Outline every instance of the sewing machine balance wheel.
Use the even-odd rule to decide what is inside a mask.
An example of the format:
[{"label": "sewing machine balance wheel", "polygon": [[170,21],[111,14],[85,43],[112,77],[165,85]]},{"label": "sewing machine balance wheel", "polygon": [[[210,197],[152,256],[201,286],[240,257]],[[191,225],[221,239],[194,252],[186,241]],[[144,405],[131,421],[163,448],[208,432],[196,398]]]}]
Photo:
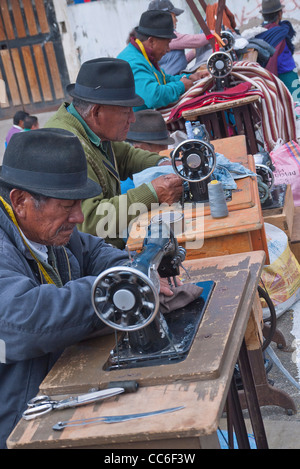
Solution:
[{"label": "sewing machine balance wheel", "polygon": [[159,298],[158,293],[151,279],[142,272],[134,268],[126,266],[117,266],[106,270],[97,277],[92,288],[92,301],[94,309],[99,318],[106,324],[115,329],[122,331],[133,331],[143,328],[151,322],[155,317],[159,308]]},{"label": "sewing machine balance wheel", "polygon": [[230,52],[233,48],[235,43],[235,40],[233,34],[229,31],[222,31],[221,34],[221,38],[225,44],[224,49],[226,52]]},{"label": "sewing machine balance wheel", "polygon": [[[213,146],[209,143],[203,140],[195,139],[188,139],[179,144],[173,152],[172,157],[172,165],[175,172],[177,174],[183,179],[190,182],[201,182],[210,177],[214,170],[216,165],[216,158]],[[177,166],[178,161],[183,165],[181,166]]]},{"label": "sewing machine balance wheel", "polygon": [[207,63],[207,68],[209,72],[213,77],[218,78],[225,78],[231,71],[233,67],[233,61],[231,57],[227,52],[219,51],[215,52],[208,58]]}]

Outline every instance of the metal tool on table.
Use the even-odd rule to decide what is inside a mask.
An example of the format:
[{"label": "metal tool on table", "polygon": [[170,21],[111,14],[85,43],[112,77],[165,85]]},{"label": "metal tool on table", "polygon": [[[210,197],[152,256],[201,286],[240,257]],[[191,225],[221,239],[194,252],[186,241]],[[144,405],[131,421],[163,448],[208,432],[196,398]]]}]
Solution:
[{"label": "metal tool on table", "polygon": [[60,431],[66,428],[77,426],[83,426],[98,423],[118,423],[126,421],[158,415],[173,412],[180,410],[184,408],[184,406],[175,407],[161,410],[148,412],[133,414],[114,416],[93,417],[93,418],[73,420],[67,421],[61,421],[53,426],[53,430]]},{"label": "metal tool on table", "polygon": [[173,279],[181,273],[179,269],[185,257],[185,249],[179,245],[171,227],[159,218],[155,220],[151,220],[142,250],[124,265],[108,269],[100,274],[95,281],[92,290],[92,302],[96,313],[102,321],[114,329],[123,332],[120,338],[116,336],[116,346],[110,353],[104,368],[105,371],[168,363],[185,359],[190,348],[205,310],[206,304],[212,290],[211,282],[206,295],[196,300],[187,307],[167,315],[161,315],[159,295],[160,283],[159,276],[164,278]]},{"label": "metal tool on table", "polygon": [[57,401],[52,399],[48,395],[43,395],[35,397],[28,402],[28,408],[24,411],[22,415],[23,419],[28,420],[34,419],[47,413],[53,410],[60,410],[79,406],[88,404],[103,399],[117,395],[124,392],[124,388],[118,387],[112,388],[88,393],[74,397],[72,397]]}]

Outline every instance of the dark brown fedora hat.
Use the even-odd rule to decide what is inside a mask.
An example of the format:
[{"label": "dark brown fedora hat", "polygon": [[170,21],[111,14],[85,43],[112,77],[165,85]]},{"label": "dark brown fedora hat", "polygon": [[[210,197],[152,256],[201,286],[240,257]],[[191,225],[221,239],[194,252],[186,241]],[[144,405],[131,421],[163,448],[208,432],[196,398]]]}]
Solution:
[{"label": "dark brown fedora hat", "polygon": [[75,83],[67,85],[67,92],[73,97],[92,103],[134,107],[135,106],[140,106],[144,104],[144,100],[135,93],[135,84],[132,70],[128,62],[121,59],[113,58],[98,58],[84,62],[81,66]]},{"label": "dark brown fedora hat", "polygon": [[159,38],[172,39],[177,37],[174,33],[174,26],[172,16],[169,12],[165,11],[157,10],[148,10],[142,14],[140,19],[139,26],[135,28],[136,32],[145,35]]},{"label": "dark brown fedora hat", "polygon": [[87,166],[85,154],[79,139],[71,132],[61,129],[45,128],[14,134],[5,151],[3,159],[3,164],[0,169],[0,183],[33,193],[53,198],[74,200],[91,198],[99,195],[102,191],[101,186],[87,177]]},{"label": "dark brown fedora hat", "polygon": [[135,113],[136,121],[130,125],[130,128],[127,134],[127,140],[137,142],[142,142],[156,144],[168,145],[174,143],[174,139],[170,137],[164,120],[160,112],[155,110],[147,109]]}]

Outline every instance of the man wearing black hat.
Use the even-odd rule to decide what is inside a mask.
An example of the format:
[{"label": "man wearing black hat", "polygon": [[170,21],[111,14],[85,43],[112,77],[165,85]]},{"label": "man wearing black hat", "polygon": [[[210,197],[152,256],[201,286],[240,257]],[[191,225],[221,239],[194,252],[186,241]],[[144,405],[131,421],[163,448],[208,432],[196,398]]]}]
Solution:
[{"label": "man wearing black hat", "polygon": [[139,187],[131,190],[125,195],[121,195],[120,186],[120,180],[125,180],[131,175],[149,167],[155,166],[162,163],[164,157],[135,148],[124,142],[130,125],[135,119],[132,107],[143,105],[143,100],[136,94],[133,75],[129,64],[125,61],[113,58],[99,58],[83,63],[78,74],[76,83],[68,85],[67,90],[73,98],[72,104],[64,103],[53,117],[47,122],[46,127],[62,128],[73,132],[80,140],[84,149],[88,165],[88,174],[90,178],[101,185],[103,193],[84,201],[82,207],[85,218],[84,222],[79,225],[80,230],[95,235],[103,237],[109,242],[120,248],[124,248],[129,222],[139,214],[134,211],[135,204],[146,211],[151,209],[151,204],[164,203],[172,204],[180,199],[182,192],[182,181],[175,174],[170,178],[160,177],[154,180],[149,184],[143,184]]},{"label": "man wearing black hat", "polygon": [[290,22],[286,20],[282,21],[284,5],[279,0],[263,0],[261,13],[264,20],[262,25],[266,30],[255,37],[259,39],[262,39],[275,48],[275,52],[269,59],[265,66],[265,68],[275,75],[286,85],[295,101],[299,101],[300,87],[300,83],[296,64],[293,57],[294,47],[292,40],[296,33]]},{"label": "man wearing black hat", "polygon": [[202,53],[207,50],[212,54],[213,51],[204,33],[192,34],[184,34],[180,33],[176,30],[177,22],[177,17],[185,11],[175,7],[171,1],[167,0],[151,0],[148,6],[148,10],[156,10],[167,11],[171,13],[173,21],[175,38],[170,41],[169,46],[169,50],[162,58],[159,62],[159,66],[163,68],[165,72],[171,75],[175,75],[179,74],[188,67],[188,65],[196,56],[196,49],[201,49],[197,52]]},{"label": "man wearing black hat", "polygon": [[191,75],[171,75],[167,74],[160,68],[158,63],[161,59],[169,50],[169,44],[172,39],[176,38],[172,16],[170,12],[158,10],[148,10],[141,15],[139,25],[135,30],[136,37],[131,37],[130,42],[117,57],[129,62],[133,72],[135,83],[136,92],[143,98],[144,104],[135,106],[135,111],[147,108],[156,109],[167,106],[171,103],[175,103],[183,93],[193,86],[194,82],[208,75],[208,72],[196,72]]},{"label": "man wearing black hat", "polygon": [[[97,196],[101,191],[101,187],[87,177],[87,167],[85,155],[78,138],[68,131],[48,128],[16,134],[12,138],[5,152],[0,174],[1,197],[0,202],[0,304],[0,448],[4,448],[6,440],[27,406],[27,402],[38,393],[40,384],[64,349],[73,344],[102,329],[104,325],[94,312],[91,300],[91,290],[96,277],[105,269],[122,264],[129,259],[127,253],[106,244],[104,240],[78,231],[75,226],[84,220],[80,200]],[[170,289],[163,285],[160,292],[172,296]]]},{"label": "man wearing black hat", "polygon": [[[170,136],[165,122],[160,112],[155,110],[146,109],[135,113],[136,120],[131,124],[128,132],[126,141],[136,148],[140,148],[152,152],[159,153],[168,149],[168,146],[174,144],[175,140]],[[121,181],[121,189],[122,193],[126,193],[129,189],[134,187],[133,179],[129,177],[126,181]]]}]

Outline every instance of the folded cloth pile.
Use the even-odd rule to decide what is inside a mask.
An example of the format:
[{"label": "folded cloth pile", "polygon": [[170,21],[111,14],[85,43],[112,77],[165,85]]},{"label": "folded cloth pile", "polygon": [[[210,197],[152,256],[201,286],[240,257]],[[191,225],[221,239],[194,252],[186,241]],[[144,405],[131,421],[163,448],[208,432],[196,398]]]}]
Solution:
[{"label": "folded cloth pile", "polygon": [[195,284],[191,283],[189,283],[179,286],[173,288],[173,296],[167,296],[159,293],[160,308],[160,312],[164,314],[184,307],[191,303],[193,301],[200,297],[202,292],[203,292],[203,288]]},{"label": "folded cloth pile", "polygon": [[259,91],[255,90],[251,90],[252,84],[248,82],[244,82],[230,88],[225,88],[221,91],[211,92],[205,92],[203,95],[192,98],[173,109],[170,114],[169,119],[170,121],[179,119],[182,115],[182,111],[196,109],[213,104],[231,101],[234,99],[238,99],[243,98],[247,96],[254,95],[259,95],[263,98],[263,94]]},{"label": "folded cloth pile", "polygon": [[[235,83],[240,83],[247,82],[251,84],[257,95],[262,96],[260,109],[265,150],[269,152],[274,148],[278,140],[282,139],[284,143],[292,140],[296,140],[296,124],[293,99],[283,82],[274,75],[262,67],[257,63],[244,61],[234,63],[232,71],[230,75],[235,79]],[[177,115],[177,110],[183,106],[186,111],[188,108],[188,102],[194,98],[202,95],[214,86],[214,77],[207,77],[197,83],[186,92],[182,96],[180,100],[167,107],[159,109],[166,123],[179,122]],[[235,100],[234,95],[231,100]]]}]

